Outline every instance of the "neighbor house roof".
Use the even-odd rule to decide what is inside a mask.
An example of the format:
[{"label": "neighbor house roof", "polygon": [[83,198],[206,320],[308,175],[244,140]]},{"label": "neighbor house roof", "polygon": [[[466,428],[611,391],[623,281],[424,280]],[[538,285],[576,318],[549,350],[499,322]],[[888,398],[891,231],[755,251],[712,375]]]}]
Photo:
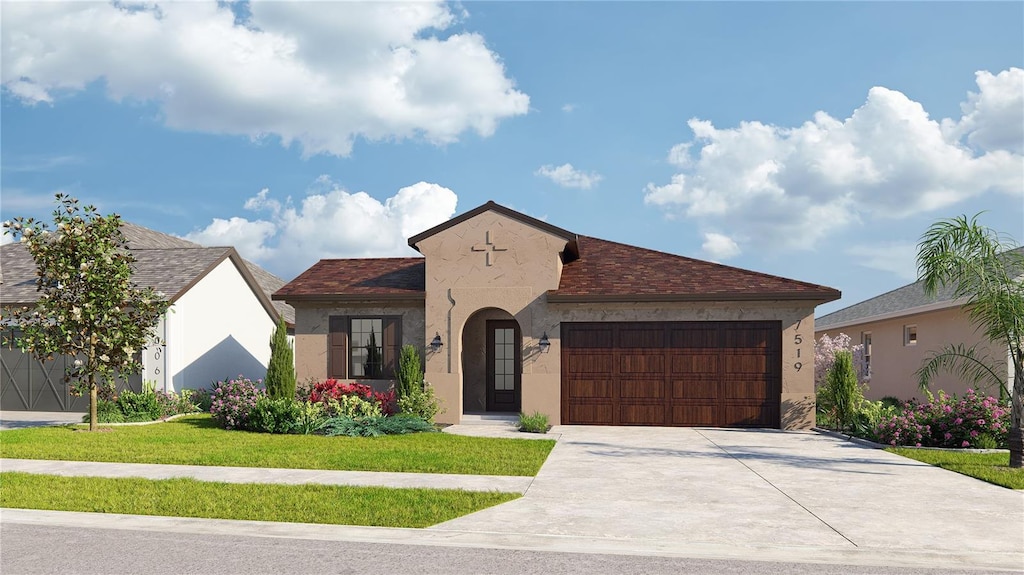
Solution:
[{"label": "neighbor house roof", "polygon": [[[922,281],[917,281],[815,319],[815,329],[819,331],[830,328],[832,329],[926,312],[960,306],[965,302],[955,297],[953,285],[940,286],[934,295],[927,295]],[[1004,253],[1016,253],[1024,255],[1024,246]]]},{"label": "neighbor house roof", "polygon": [[425,260],[421,258],[366,258],[362,259],[322,259],[272,295],[275,300],[332,300],[336,301],[378,299],[423,299],[425,294]]},{"label": "neighbor house roof", "polygon": [[[129,223],[123,223],[122,229],[135,260],[133,279],[138,285],[151,287],[162,294],[173,303],[222,261],[230,258],[272,317],[282,316],[289,325],[294,325],[294,309],[283,302],[273,302],[269,296],[285,282],[254,264],[246,261],[231,247],[203,247],[199,244]],[[17,243],[0,246],[0,304],[31,304],[38,300],[39,293],[36,287],[36,266],[25,246]]]},{"label": "neighbor house roof", "polygon": [[832,301],[840,297],[840,292],[832,288],[619,243],[585,236],[577,236],[578,258],[564,264],[558,289],[548,292],[548,302],[612,301],[727,301],[750,300],[801,300]]}]

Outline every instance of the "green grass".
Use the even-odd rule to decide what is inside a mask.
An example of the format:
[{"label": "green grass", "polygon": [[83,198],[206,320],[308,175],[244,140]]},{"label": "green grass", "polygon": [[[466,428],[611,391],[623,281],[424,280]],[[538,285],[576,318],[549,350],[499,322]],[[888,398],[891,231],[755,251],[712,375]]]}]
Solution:
[{"label": "green grass", "polygon": [[410,489],[316,485],[236,484],[205,482],[189,479],[156,480],[128,478],[69,477],[7,472],[0,474],[0,507],[145,515],[397,527],[425,527],[518,498],[518,493],[474,492],[456,490]]},{"label": "green grass", "polygon": [[980,453],[949,451],[899,448],[888,448],[890,452],[982,480],[994,484],[1013,489],[1024,489],[1024,469],[1010,469],[1008,453]]},{"label": "green grass", "polygon": [[0,456],[8,458],[167,464],[405,472],[530,476],[536,475],[554,445],[554,441],[467,437],[443,433],[425,433],[367,438],[333,437],[297,435],[275,435],[223,430],[217,427],[209,415],[197,415],[155,425],[115,427],[99,432],[76,431],[69,426],[0,431]]}]

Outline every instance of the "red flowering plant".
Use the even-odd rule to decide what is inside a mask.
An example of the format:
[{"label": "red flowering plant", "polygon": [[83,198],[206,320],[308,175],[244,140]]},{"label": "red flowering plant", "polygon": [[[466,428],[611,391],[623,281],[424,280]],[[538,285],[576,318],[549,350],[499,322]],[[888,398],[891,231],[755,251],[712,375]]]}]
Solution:
[{"label": "red flowering plant", "polygon": [[330,400],[339,401],[342,396],[357,396],[367,401],[374,402],[379,405],[382,413],[386,416],[395,414],[395,392],[392,388],[386,392],[376,392],[368,385],[357,383],[345,383],[331,378],[314,385],[310,393],[310,402],[315,403],[326,403]]}]

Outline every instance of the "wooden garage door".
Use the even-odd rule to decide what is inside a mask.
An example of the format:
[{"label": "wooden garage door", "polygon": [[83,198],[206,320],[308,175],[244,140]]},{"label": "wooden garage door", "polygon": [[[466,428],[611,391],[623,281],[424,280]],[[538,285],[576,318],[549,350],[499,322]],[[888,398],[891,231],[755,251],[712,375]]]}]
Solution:
[{"label": "wooden garage door", "polygon": [[781,389],[781,321],[751,322],[563,323],[561,329],[562,355],[562,422],[568,424],[747,427],[779,427],[779,409]]}]

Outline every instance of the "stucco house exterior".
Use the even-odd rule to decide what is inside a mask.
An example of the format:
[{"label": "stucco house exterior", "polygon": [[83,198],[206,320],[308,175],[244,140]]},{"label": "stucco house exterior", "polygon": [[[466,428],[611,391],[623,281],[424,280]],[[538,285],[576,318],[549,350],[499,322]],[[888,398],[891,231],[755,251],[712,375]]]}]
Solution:
[{"label": "stucco house exterior", "polygon": [[[490,201],[408,240],[422,258],[344,259],[321,260],[272,296],[296,308],[296,365],[298,380],[358,380],[382,387],[389,385],[400,347],[407,343],[425,352],[425,376],[444,403],[440,422],[460,423],[466,415],[541,411],[555,424],[763,427],[804,430],[814,424],[813,343],[815,306],[841,297],[835,289],[575,234]],[[383,365],[367,367],[371,335]]]},{"label": "stucco house exterior", "polygon": [[[905,400],[914,398],[923,399],[924,394],[919,388],[916,372],[933,352],[953,343],[968,347],[978,344],[991,359],[997,373],[1004,374],[1011,390],[1014,376],[1012,364],[1005,349],[995,349],[969,319],[962,300],[955,298],[951,287],[940,288],[934,296],[926,295],[922,282],[918,281],[820,317],[816,321],[815,340],[826,334],[833,338],[843,332],[850,337],[853,344],[864,344],[868,377],[866,398],[876,400],[889,396]],[[949,373],[942,373],[933,380],[929,388],[933,393],[942,390],[951,394],[963,395],[972,385]],[[998,397],[999,389],[984,389],[988,393]]]},{"label": "stucco house exterior", "polygon": [[[122,228],[136,261],[133,280],[140,285],[153,287],[173,304],[155,329],[155,343],[142,352],[143,372],[122,385],[139,391],[142,381],[154,382],[156,389],[170,391],[210,387],[212,382],[240,374],[255,378],[264,377],[270,353],[269,340],[280,316],[290,325],[294,325],[294,310],[283,302],[273,302],[269,296],[285,282],[244,259],[232,247],[208,247],[125,222]],[[73,358],[59,357],[52,361],[41,362],[17,349],[4,347],[0,352],[0,406],[5,410],[60,411],[86,411],[89,398],[71,396],[62,377]],[[38,298],[35,282],[35,264],[27,250],[19,243],[0,246],[0,306],[33,305]]]}]

